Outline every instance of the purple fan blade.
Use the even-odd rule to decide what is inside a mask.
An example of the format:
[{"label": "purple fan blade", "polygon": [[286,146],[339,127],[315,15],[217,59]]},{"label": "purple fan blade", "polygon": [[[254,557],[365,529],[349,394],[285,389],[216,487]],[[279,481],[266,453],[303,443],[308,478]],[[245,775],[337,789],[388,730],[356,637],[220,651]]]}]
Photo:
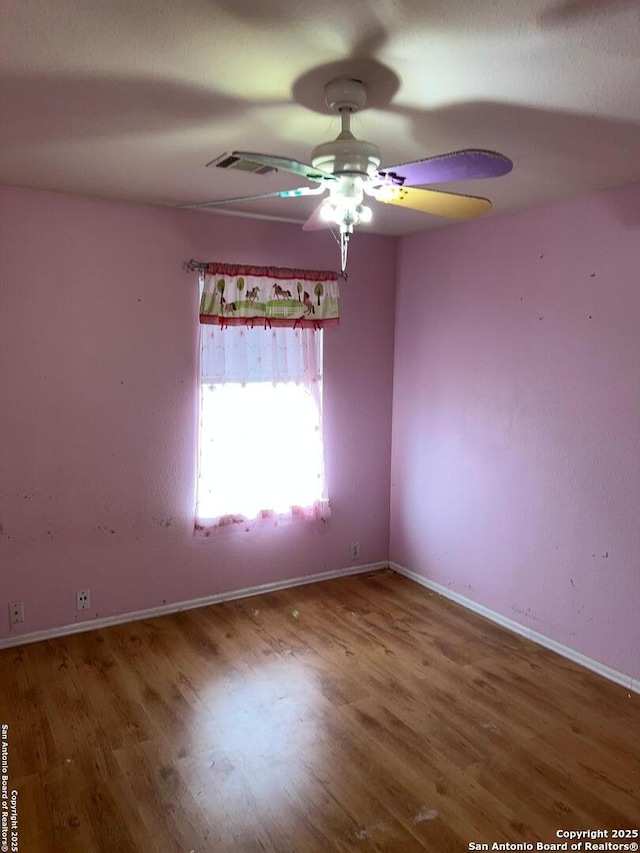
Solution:
[{"label": "purple fan blade", "polygon": [[511,160],[496,152],[482,150],[468,149],[395,166],[387,167],[379,171],[381,175],[392,178],[395,182],[410,186],[501,176],[510,172],[513,166]]}]

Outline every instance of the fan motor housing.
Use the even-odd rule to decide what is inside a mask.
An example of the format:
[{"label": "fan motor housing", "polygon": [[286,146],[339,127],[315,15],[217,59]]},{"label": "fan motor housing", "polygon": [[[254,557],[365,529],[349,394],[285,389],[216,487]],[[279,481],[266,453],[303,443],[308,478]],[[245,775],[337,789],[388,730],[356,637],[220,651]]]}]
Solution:
[{"label": "fan motor housing", "polygon": [[312,152],[312,163],[315,168],[334,174],[353,174],[368,175],[377,171],[381,161],[381,152],[374,144],[356,139],[349,131],[340,134],[337,139],[318,145]]}]

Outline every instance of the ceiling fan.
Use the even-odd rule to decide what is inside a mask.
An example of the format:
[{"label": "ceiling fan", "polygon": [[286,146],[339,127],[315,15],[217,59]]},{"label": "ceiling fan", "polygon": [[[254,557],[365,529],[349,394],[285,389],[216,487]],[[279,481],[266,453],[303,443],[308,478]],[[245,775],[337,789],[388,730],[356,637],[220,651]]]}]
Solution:
[{"label": "ceiling fan", "polygon": [[336,79],[325,86],[326,104],[341,116],[342,130],[336,139],[316,146],[311,155],[311,165],[288,158],[260,153],[237,151],[224,154],[209,162],[207,166],[264,174],[280,170],[298,175],[315,185],[236,198],[219,199],[179,206],[185,208],[197,209],[270,197],[290,198],[328,193],[302,227],[307,231],[338,226],[340,235],[341,269],[345,273],[349,239],[356,224],[370,222],[374,213],[364,202],[366,196],[385,204],[392,204],[452,219],[471,219],[489,210],[492,204],[488,199],[421,188],[421,185],[480,178],[498,177],[511,171],[513,164],[508,158],[496,152],[477,149],[468,149],[397,165],[380,168],[381,154],[377,146],[369,142],[356,139],[350,129],[351,115],[365,107],[367,91],[365,84],[357,79]]}]

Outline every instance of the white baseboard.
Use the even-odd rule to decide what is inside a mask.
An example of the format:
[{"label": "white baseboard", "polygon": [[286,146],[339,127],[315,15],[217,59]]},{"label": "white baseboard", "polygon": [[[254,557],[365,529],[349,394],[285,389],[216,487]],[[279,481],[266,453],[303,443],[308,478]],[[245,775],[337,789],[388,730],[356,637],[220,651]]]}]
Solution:
[{"label": "white baseboard", "polygon": [[617,671],[581,653],[475,602],[392,561],[381,561],[286,580],[170,604],[133,612],[79,622],[34,632],[14,635],[0,640],[0,650],[31,643],[179,612],[275,591],[389,568],[428,589],[449,599],[503,627],[540,645],[640,695],[640,681]]},{"label": "white baseboard", "polygon": [[511,631],[524,637],[634,692],[640,693],[640,681],[617,671],[575,650],[475,602],[396,563],[389,561],[389,568],[426,588],[439,594],[492,621]]},{"label": "white baseboard", "polygon": [[191,600],[163,605],[148,609],[75,623],[30,633],[18,634],[0,640],[0,650],[12,647],[99,629],[112,626],[179,612],[275,591],[383,569],[388,568],[388,561],[374,563],[350,567],[256,586]]}]

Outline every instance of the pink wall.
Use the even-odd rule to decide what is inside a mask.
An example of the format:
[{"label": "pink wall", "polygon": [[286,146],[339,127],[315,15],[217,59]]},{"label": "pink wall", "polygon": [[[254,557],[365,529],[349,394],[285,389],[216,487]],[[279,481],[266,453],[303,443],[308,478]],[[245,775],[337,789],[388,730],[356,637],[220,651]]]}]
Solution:
[{"label": "pink wall", "polygon": [[391,543],[388,538],[395,241],[359,234],[352,242],[349,281],[343,287],[343,323],[325,337],[325,405],[329,488],[334,512],[330,522],[228,535],[205,542],[192,537],[195,443],[197,300],[195,279],[181,272],[182,260],[193,257],[322,268],[336,264],[336,246],[328,234],[305,235],[293,226],[12,189],[0,190],[0,638],[9,636],[6,602],[24,598],[26,619],[13,633],[28,633],[75,622],[75,589],[90,587],[93,607],[82,619],[107,616],[348,566],[351,539],[362,541],[362,563],[391,559],[451,589],[623,672],[639,678],[640,523],[640,288],[640,189],[633,188],[401,240],[399,257],[395,355]]},{"label": "pink wall", "polygon": [[495,611],[633,677],[640,678],[640,226],[640,186],[404,239],[400,243],[396,315],[390,559]]},{"label": "pink wall", "polygon": [[[349,281],[342,288],[342,327],[325,332],[325,411],[328,486],[334,515],[328,524],[299,522],[289,527],[228,535],[204,541],[192,537],[196,438],[197,279],[181,271],[182,262],[191,257],[284,266],[336,267],[338,250],[329,233],[303,234],[300,227],[40,192],[0,189],[0,638],[10,635],[6,603],[24,598],[26,620],[13,631],[27,633],[72,623],[78,618],[102,617],[349,566],[351,540],[360,540],[362,564],[388,558],[393,323],[396,240],[358,234],[351,243]],[[91,588],[92,609],[79,617],[75,608],[75,589]]]}]

